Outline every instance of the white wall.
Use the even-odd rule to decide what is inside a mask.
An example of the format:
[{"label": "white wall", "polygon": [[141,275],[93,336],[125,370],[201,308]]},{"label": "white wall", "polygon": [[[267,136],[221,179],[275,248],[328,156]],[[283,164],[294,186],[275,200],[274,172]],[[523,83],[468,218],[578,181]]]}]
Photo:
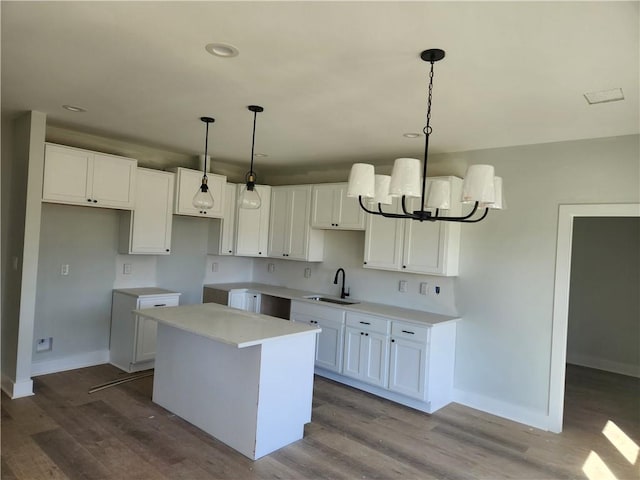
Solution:
[{"label": "white wall", "polygon": [[[339,296],[340,292],[341,277],[337,286],[333,284],[336,269],[341,267],[346,270],[346,287],[350,287],[351,299],[389,304],[412,309],[425,310],[452,315],[456,315],[454,286],[455,278],[418,275],[369,269],[363,268],[364,232],[352,231],[338,231],[326,230],[325,236],[324,262],[303,262],[275,259],[255,259],[254,264],[253,281],[272,284],[286,287]],[[433,286],[437,285],[441,287],[441,294],[425,296],[419,294],[419,282],[426,282]],[[408,293],[401,293],[397,290],[400,279],[408,281]],[[304,268],[311,268],[311,278],[304,278]],[[275,272],[269,273],[267,267],[269,263],[275,264]]]},{"label": "white wall", "polygon": [[574,220],[573,231],[567,353],[567,362],[629,375],[640,376],[640,300],[638,296],[640,289],[640,218],[628,217],[615,217],[605,218],[581,217]]},{"label": "white wall", "polygon": [[639,136],[631,136],[467,152],[458,155],[470,163],[492,163],[504,178],[508,210],[491,214],[483,223],[463,226],[457,300],[464,321],[459,324],[456,357],[455,384],[458,401],[527,423],[546,427],[547,418],[554,277],[558,214],[559,204],[639,202],[640,196]]}]

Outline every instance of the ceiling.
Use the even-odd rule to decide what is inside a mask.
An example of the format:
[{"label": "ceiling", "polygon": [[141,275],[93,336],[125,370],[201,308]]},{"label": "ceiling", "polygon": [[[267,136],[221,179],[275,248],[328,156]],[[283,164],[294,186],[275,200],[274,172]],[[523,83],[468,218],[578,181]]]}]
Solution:
[{"label": "ceiling", "polygon": [[[1,2],[2,108],[4,117],[28,110],[44,111],[50,124],[190,155],[204,153],[204,125],[198,118],[206,114],[217,119],[210,131],[210,152],[215,159],[239,165],[249,163],[253,115],[245,107],[251,103],[265,106],[257,121],[256,151],[269,155],[256,161],[270,168],[347,164],[356,161],[388,165],[397,156],[422,156],[423,138],[407,139],[402,133],[421,132],[425,122],[428,64],[420,60],[419,53],[426,48],[444,48],[447,57],[435,65],[432,122],[431,152],[451,152],[639,133],[639,2],[188,2]],[[626,100],[589,106],[583,93],[622,87]],[[205,51],[205,44],[224,41],[240,49],[238,57],[218,58]],[[86,108],[84,114],[65,111],[63,103]]]}]

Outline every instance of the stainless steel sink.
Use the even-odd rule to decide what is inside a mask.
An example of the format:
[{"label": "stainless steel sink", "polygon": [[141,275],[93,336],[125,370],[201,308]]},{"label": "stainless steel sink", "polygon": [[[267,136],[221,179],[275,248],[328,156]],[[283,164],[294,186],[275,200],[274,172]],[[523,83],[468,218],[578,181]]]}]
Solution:
[{"label": "stainless steel sink", "polygon": [[350,305],[359,303],[360,302],[342,299],[341,299],[319,295],[311,295],[303,297],[306,299],[315,300],[315,301],[332,303],[342,305]]}]

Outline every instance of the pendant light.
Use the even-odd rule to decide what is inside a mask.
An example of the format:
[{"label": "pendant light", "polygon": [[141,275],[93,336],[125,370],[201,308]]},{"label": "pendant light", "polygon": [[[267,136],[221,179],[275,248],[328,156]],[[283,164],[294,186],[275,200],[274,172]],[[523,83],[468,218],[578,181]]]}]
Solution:
[{"label": "pendant light", "polygon": [[254,155],[255,137],[257,113],[265,111],[263,107],[255,105],[251,105],[246,108],[255,114],[254,115],[252,141],[251,151],[250,168],[245,177],[246,185],[242,189],[239,199],[240,204],[239,207],[245,209],[258,209],[261,205],[261,199],[255,187],[256,175],[253,169]]},{"label": "pendant light", "polygon": [[[439,180],[432,181],[428,193],[426,179],[429,138],[432,132],[430,123],[434,70],[434,63],[445,58],[445,52],[440,49],[429,49],[422,52],[420,56],[423,61],[430,63],[426,124],[423,130],[425,137],[424,160],[421,168],[419,159],[407,158],[399,158],[395,160],[391,176],[376,175],[372,164],[355,163],[350,171],[347,195],[351,197],[358,197],[361,208],[369,214],[392,218],[401,218],[421,221],[442,221],[472,223],[479,222],[487,216],[489,209],[504,209],[502,194],[502,178],[494,176],[494,167],[489,165],[473,165],[469,167],[463,183],[461,203],[473,203],[473,208],[468,214],[457,217],[441,215],[440,210],[450,209],[450,182]],[[401,197],[402,214],[384,212],[382,204],[391,204],[393,197]],[[406,197],[421,198],[420,210],[407,211]],[[377,205],[377,210],[366,208],[363,199]],[[431,208],[436,212],[424,209]]]},{"label": "pendant light", "polygon": [[192,202],[194,207],[200,210],[201,214],[205,210],[211,209],[214,204],[214,200],[207,184],[208,180],[206,172],[207,171],[208,147],[208,134],[209,124],[215,122],[214,118],[208,117],[201,117],[200,120],[205,123],[206,127],[205,142],[205,149],[203,167],[203,175],[201,184],[193,198]]}]

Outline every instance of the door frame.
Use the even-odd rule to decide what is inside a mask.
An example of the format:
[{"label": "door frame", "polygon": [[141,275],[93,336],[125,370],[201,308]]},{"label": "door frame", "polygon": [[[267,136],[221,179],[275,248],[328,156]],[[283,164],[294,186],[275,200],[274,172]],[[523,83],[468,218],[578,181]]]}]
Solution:
[{"label": "door frame", "polygon": [[572,246],[573,232],[573,220],[577,217],[640,217],[640,203],[630,203],[628,204],[568,204],[559,206],[554,295],[553,304],[550,375],[548,410],[548,430],[559,434],[562,430],[564,405],[568,320]]}]

